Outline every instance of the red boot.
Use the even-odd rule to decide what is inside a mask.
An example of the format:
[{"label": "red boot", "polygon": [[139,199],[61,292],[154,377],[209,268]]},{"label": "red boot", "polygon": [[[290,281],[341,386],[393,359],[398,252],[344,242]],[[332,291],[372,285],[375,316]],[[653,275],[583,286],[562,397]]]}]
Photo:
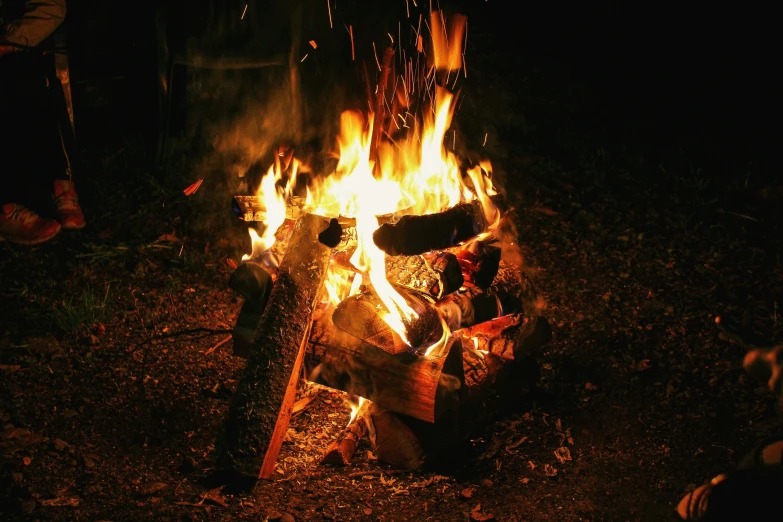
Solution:
[{"label": "red boot", "polygon": [[78,201],[78,196],[75,190],[73,182],[62,180],[55,180],[54,184],[55,202],[59,217],[59,221],[64,229],[80,229],[84,227],[86,223],[83,213]]},{"label": "red boot", "polygon": [[0,241],[5,240],[26,245],[35,245],[46,241],[52,238],[60,232],[61,226],[57,221],[41,217],[36,213],[18,204],[9,203],[0,207]]}]

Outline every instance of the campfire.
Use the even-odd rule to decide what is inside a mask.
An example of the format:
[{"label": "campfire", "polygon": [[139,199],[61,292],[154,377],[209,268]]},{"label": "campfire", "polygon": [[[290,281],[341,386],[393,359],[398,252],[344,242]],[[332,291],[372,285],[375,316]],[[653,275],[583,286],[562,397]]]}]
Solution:
[{"label": "campfire", "polygon": [[[503,249],[516,248],[506,235],[510,208],[494,183],[490,161],[470,161],[445,145],[457,99],[444,80],[463,66],[454,42],[461,42],[464,20],[457,17],[447,30],[441,15],[433,11],[431,23],[441,25],[453,44],[441,37],[433,39],[432,89],[418,112],[410,101],[416,85],[409,68],[391,88],[393,46],[384,55],[373,113],[343,112],[333,169],[317,173],[297,157],[292,147],[280,147],[256,194],[234,198],[235,209],[251,226],[252,249],[232,275],[229,285],[245,298],[234,332],[234,353],[247,358],[247,367],[234,398],[218,450],[220,468],[245,477],[270,477],[298,396],[302,405],[319,385],[343,391],[356,398],[350,423],[324,455],[325,463],[347,464],[361,438],[368,435],[375,454],[384,462],[410,469],[419,468],[445,441],[464,438],[521,371],[520,361],[532,357],[551,335],[532,287],[518,266],[506,261]],[[395,102],[389,110],[388,94]]]}]

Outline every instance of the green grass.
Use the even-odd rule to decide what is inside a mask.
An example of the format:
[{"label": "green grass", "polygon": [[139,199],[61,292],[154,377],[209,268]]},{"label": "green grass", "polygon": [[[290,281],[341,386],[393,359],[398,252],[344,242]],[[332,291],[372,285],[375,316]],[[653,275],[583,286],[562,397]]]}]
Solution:
[{"label": "green grass", "polygon": [[67,334],[73,335],[84,333],[95,325],[104,321],[108,317],[110,310],[108,306],[111,286],[107,286],[104,295],[97,294],[89,287],[85,288],[79,296],[71,298],[54,307],[54,324]]}]

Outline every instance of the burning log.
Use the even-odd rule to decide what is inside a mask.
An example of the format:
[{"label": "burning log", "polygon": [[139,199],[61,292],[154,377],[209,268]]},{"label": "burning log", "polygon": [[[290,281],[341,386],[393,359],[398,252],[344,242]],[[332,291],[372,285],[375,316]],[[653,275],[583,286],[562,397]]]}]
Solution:
[{"label": "burning log", "polygon": [[465,286],[470,287],[476,287],[485,290],[490,287],[498,272],[500,266],[501,256],[501,248],[487,244],[482,241],[476,241],[471,243],[468,247],[459,249],[455,252],[463,277]]},{"label": "burning log", "polygon": [[322,464],[331,464],[344,466],[347,465],[355,452],[359,442],[368,432],[368,427],[367,422],[371,422],[366,417],[367,411],[371,403],[365,400],[357,410],[349,423],[334,442],[329,446],[321,460]]},{"label": "burning log", "polygon": [[[373,234],[373,241],[378,248],[390,255],[418,255],[429,251],[449,248],[474,237],[485,231],[490,224],[487,220],[478,199],[468,203],[461,203],[443,212],[425,215],[405,215],[395,223],[384,223]],[[492,196],[491,201],[499,208],[504,204],[499,196]]]},{"label": "burning log", "polygon": [[296,223],[290,243],[257,329],[244,374],[239,382],[218,447],[218,465],[221,470],[247,478],[269,478],[274,471],[276,460],[291,416],[316,299],[323,282],[331,250],[320,244],[316,236],[329,224],[324,217],[308,214],[301,217]]},{"label": "burning log", "polygon": [[462,271],[457,256],[449,252],[439,252],[418,256],[387,256],[385,263],[387,280],[391,283],[429,296],[434,299],[438,300],[462,287],[464,282]]},{"label": "burning log", "polygon": [[446,249],[466,240],[476,236],[485,230],[487,224],[479,201],[457,205],[441,213],[425,215],[406,215],[394,224],[387,223],[380,226],[373,234],[373,241],[377,247],[389,255],[415,255],[424,253],[429,251]]},{"label": "burning log", "polygon": [[541,317],[526,318],[519,314],[514,314],[487,321],[474,326],[456,331],[454,335],[471,344],[470,348],[484,352],[488,352],[507,360],[514,360],[536,354],[537,350],[551,339],[551,329],[547,321]]},{"label": "burning log", "polygon": [[443,334],[443,328],[437,312],[433,306],[410,293],[404,294],[405,299],[418,315],[411,323],[406,324],[406,335],[410,344],[406,344],[397,332],[393,330],[381,315],[386,310],[379,299],[374,293],[362,293],[348,298],[341,302],[334,311],[332,319],[335,326],[360,340],[390,353],[395,354],[424,346],[433,344],[439,340]]},{"label": "burning log", "polygon": [[522,311],[522,304],[519,298],[505,292],[497,293],[482,293],[469,290],[453,294],[438,304],[438,308],[442,312],[449,327],[453,330],[480,324],[505,315],[518,313]]},{"label": "burning log", "polygon": [[[394,285],[426,295],[434,300],[438,300],[449,294],[458,290],[465,282],[457,256],[449,252],[439,252],[431,254],[408,256],[385,256],[386,279]],[[362,273],[349,261],[355,248],[342,250],[335,253],[332,259],[337,266],[358,273]]]},{"label": "burning log", "polygon": [[401,413],[428,422],[433,422],[446,411],[457,408],[462,394],[462,377],[461,344],[449,340],[435,353],[424,356],[416,355],[406,352],[393,355],[336,328],[327,315],[313,325],[313,332],[305,358],[306,378],[311,381],[363,397],[381,408]]}]

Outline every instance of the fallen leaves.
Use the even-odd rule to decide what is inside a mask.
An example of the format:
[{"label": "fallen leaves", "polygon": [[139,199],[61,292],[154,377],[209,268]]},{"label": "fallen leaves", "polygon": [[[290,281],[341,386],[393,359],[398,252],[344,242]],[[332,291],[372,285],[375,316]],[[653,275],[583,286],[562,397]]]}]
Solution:
[{"label": "fallen leaves", "polygon": [[565,464],[565,462],[573,460],[572,459],[569,448],[567,447],[560,447],[553,452],[555,456],[561,464]]},{"label": "fallen leaves", "polygon": [[470,520],[473,522],[485,522],[495,520],[494,514],[482,512],[481,508],[481,504],[477,504],[470,512]]}]

